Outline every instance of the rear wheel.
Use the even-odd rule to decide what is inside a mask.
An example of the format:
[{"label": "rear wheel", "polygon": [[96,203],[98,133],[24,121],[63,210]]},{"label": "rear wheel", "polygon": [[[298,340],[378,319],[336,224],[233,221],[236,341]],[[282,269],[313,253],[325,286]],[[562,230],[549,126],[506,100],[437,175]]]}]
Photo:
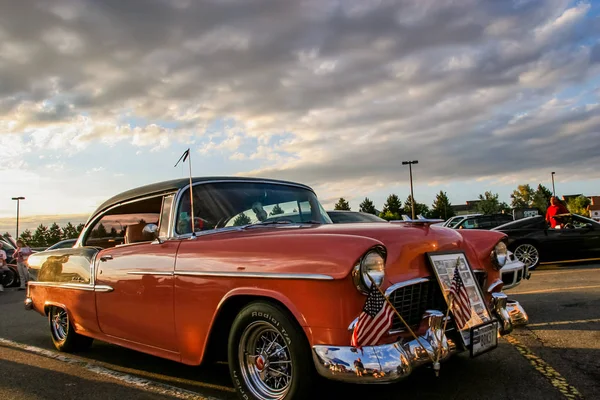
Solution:
[{"label": "rear wheel", "polygon": [[52,340],[54,345],[57,350],[65,352],[74,352],[86,350],[92,345],[93,339],[79,334],[75,332],[70,322],[68,314],[66,310],[60,307],[52,306],[48,312],[48,316]]},{"label": "rear wheel", "polygon": [[530,243],[521,243],[515,247],[514,251],[514,255],[517,259],[525,264],[528,269],[535,269],[539,263],[540,259],[540,255],[538,250],[536,246]]},{"label": "rear wheel", "polygon": [[6,268],[4,271],[4,276],[1,283],[4,287],[11,287],[16,284],[16,275],[14,270],[10,268]]},{"label": "rear wheel", "polygon": [[228,361],[232,379],[239,396],[244,399],[267,400],[284,400],[308,398],[314,371],[312,361],[310,347],[300,327],[288,314],[279,307],[270,303],[261,301],[248,305],[237,315],[230,332],[228,350]]}]

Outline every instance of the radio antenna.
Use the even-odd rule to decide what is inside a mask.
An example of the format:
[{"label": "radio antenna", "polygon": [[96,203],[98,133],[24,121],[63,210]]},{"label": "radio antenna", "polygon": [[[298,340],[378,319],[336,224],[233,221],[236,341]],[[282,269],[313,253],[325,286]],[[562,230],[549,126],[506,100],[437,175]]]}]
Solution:
[{"label": "radio antenna", "polygon": [[196,238],[195,231],[194,208],[193,197],[192,174],[192,168],[191,161],[190,148],[188,148],[182,155],[175,165],[176,168],[180,161],[183,163],[188,159],[189,169],[190,203],[191,224],[191,228],[192,238]]}]

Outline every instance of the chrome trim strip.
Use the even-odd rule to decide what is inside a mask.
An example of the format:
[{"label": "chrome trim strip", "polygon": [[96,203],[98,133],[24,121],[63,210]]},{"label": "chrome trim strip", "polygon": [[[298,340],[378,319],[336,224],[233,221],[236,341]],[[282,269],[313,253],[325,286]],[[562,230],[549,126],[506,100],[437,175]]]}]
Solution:
[{"label": "chrome trim strip", "polygon": [[33,281],[27,283],[32,286],[54,287],[57,288],[71,289],[87,291],[94,291],[94,286],[90,284],[65,283],[51,282]]},{"label": "chrome trim strip", "polygon": [[94,291],[97,292],[111,292],[114,290],[111,286],[105,285],[98,285],[94,286]]},{"label": "chrome trim strip", "polygon": [[151,271],[130,271],[126,273],[129,275],[156,275],[167,276],[171,276],[174,274],[171,270],[171,272]]},{"label": "chrome trim strip", "polygon": [[288,273],[273,273],[251,272],[238,272],[216,271],[189,271],[182,270],[173,272],[175,276],[198,276],[221,277],[230,277],[253,278],[279,279],[316,280],[334,280],[333,276],[318,274]]},{"label": "chrome trim strip", "polygon": [[85,291],[106,292],[110,292],[114,290],[113,288],[107,285],[97,285],[85,284],[69,283],[47,282],[35,281],[31,281],[27,283],[32,286],[38,286],[59,288],[68,289],[81,290]]},{"label": "chrome trim strip", "polygon": [[423,283],[430,282],[431,278],[417,278],[409,280],[403,282],[397,283],[387,288],[385,292],[385,297],[389,297],[391,293],[400,288],[417,284]]}]

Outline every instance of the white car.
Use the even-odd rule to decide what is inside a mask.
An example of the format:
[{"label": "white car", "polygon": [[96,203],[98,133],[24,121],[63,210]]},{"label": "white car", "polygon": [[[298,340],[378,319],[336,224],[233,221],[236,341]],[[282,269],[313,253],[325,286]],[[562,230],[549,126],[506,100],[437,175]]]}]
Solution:
[{"label": "white car", "polygon": [[508,251],[508,259],[505,265],[500,270],[501,274],[501,278],[504,284],[503,290],[513,288],[519,285],[523,279],[529,279],[530,273],[525,264],[514,257],[512,252]]}]

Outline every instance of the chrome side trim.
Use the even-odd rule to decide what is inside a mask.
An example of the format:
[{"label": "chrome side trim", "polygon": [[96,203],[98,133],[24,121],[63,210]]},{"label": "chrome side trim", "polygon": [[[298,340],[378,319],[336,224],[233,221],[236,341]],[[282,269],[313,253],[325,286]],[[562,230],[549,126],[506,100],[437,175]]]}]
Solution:
[{"label": "chrome side trim", "polygon": [[152,271],[130,271],[126,273],[129,275],[152,275],[171,276],[175,274],[171,271],[172,272]]},{"label": "chrome side trim", "polygon": [[46,282],[31,281],[27,283],[32,286],[38,286],[60,288],[67,289],[88,291],[103,292],[110,292],[114,290],[113,288],[107,285],[96,285],[86,284],[68,283]]},{"label": "chrome side trim", "polygon": [[429,282],[431,278],[416,278],[414,279],[408,280],[403,282],[397,283],[387,288],[385,292],[385,297],[389,297],[391,293],[400,288],[417,284]]},{"label": "chrome side trim", "polygon": [[334,280],[333,276],[318,274],[286,273],[273,273],[251,272],[238,272],[216,271],[189,271],[182,270],[173,272],[175,276],[198,276],[221,277],[230,277],[253,278],[275,279],[318,280]]},{"label": "chrome side trim", "polygon": [[94,291],[94,286],[90,284],[65,283],[51,282],[29,281],[29,285],[34,286],[52,287],[59,288],[79,290],[88,291]]}]

